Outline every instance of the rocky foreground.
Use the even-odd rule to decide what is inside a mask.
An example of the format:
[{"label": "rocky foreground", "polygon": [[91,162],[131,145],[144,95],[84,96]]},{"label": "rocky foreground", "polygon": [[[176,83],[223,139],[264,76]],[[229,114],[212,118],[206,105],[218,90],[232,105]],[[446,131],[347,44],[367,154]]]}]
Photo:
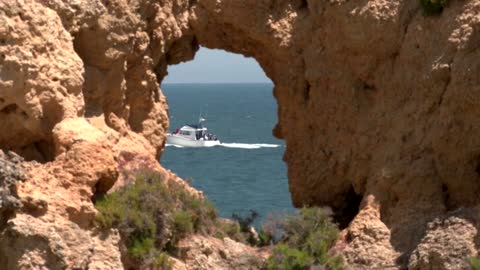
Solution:
[{"label": "rocky foreground", "polygon": [[[0,4],[0,150],[0,265],[5,269],[122,269],[120,238],[116,230],[100,233],[93,223],[96,213],[92,198],[124,186],[129,180],[121,173],[127,168],[146,164],[163,174],[176,178],[156,162],[163,150],[168,122],[168,105],[159,87],[169,65],[192,59],[199,46],[222,49],[255,58],[275,84],[274,94],[278,102],[278,124],[272,133],[287,142],[284,158],[288,166],[290,191],[295,205],[326,205],[332,207],[343,230],[337,249],[352,269],[469,269],[468,258],[477,255],[480,192],[480,38],[480,0],[450,1],[439,13],[428,15],[417,0],[363,0],[359,1],[273,0],[2,0]],[[189,270],[188,260],[207,264],[207,269],[236,269],[231,264],[196,256],[183,262]],[[204,240],[192,238],[193,251]],[[237,250],[249,249],[230,244]],[[219,248],[222,243],[212,239]]]}]

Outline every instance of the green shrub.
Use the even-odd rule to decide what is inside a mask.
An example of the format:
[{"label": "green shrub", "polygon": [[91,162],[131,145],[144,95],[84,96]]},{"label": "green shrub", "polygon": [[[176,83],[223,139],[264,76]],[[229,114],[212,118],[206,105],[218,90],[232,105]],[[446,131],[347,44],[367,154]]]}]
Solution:
[{"label": "green shrub", "polygon": [[473,270],[480,270],[480,258],[478,257],[470,257],[469,260],[470,265],[472,269]]},{"label": "green shrub", "polygon": [[333,256],[328,252],[338,237],[338,228],[332,221],[331,212],[322,208],[313,207],[313,208],[302,208],[299,215],[289,215],[280,220],[275,220],[275,225],[270,227],[277,228],[281,232],[273,232],[266,230],[268,235],[273,236],[280,234],[279,243],[273,250],[273,255],[268,259],[267,268],[270,270],[279,269],[286,270],[309,269],[310,266],[317,265],[322,265],[328,269],[337,270],[343,268],[343,263],[341,257]]},{"label": "green shrub", "polygon": [[270,233],[262,229],[262,230],[259,231],[258,235],[259,241],[257,245],[260,246],[265,246],[270,245],[274,243],[274,236]]},{"label": "green shrub", "polygon": [[257,212],[251,209],[249,214],[244,216],[234,213],[232,215],[232,220],[226,219],[220,219],[217,221],[215,237],[220,238],[228,237],[234,240],[248,245],[255,246],[259,244],[259,240],[252,230],[252,224],[257,217],[259,216]]},{"label": "green shrub", "polygon": [[155,261],[153,265],[155,270],[169,270],[173,269],[173,264],[169,258],[169,256],[165,253],[162,252],[156,256]]},{"label": "green shrub", "polygon": [[439,14],[443,11],[444,7],[448,4],[448,0],[419,0],[420,5],[425,15],[432,15]]},{"label": "green shrub", "polygon": [[192,218],[191,214],[187,211],[185,211],[181,210],[174,213],[174,223],[175,231],[182,235],[183,236],[194,231],[194,227]]},{"label": "green shrub", "polygon": [[309,237],[318,232],[324,238],[324,242],[331,244],[336,240],[338,232],[337,226],[332,221],[331,216],[331,212],[323,208],[312,207],[314,208],[304,208],[300,210],[300,215],[294,215],[287,217],[284,225],[283,226],[286,241],[289,245],[300,248],[306,245]]},{"label": "green shrub", "polygon": [[236,222],[230,220],[224,219],[218,219],[217,221],[216,228],[215,237],[222,239],[222,238],[227,237],[228,237],[238,242],[246,243],[246,239],[243,233],[241,232],[240,225]]},{"label": "green shrub", "polygon": [[275,247],[272,255],[269,259],[267,263],[267,269],[271,269],[294,270],[302,270],[307,269],[313,264],[314,260],[308,253],[295,248],[291,248],[285,244],[280,244]]},{"label": "green shrub", "polygon": [[98,213],[95,220],[97,225],[102,228],[109,228],[114,227],[118,229],[127,248],[129,257],[139,263],[149,265],[166,264],[166,256],[163,251],[176,245],[180,239],[190,233],[210,233],[216,222],[216,211],[211,203],[190,193],[179,183],[165,179],[158,173],[151,171],[142,171],[135,174],[136,182],[96,201],[96,206]]},{"label": "green shrub", "polygon": [[104,196],[96,201],[98,212],[95,222],[101,228],[107,229],[113,227],[118,229],[127,248],[128,260],[138,264],[140,268],[159,269],[171,270],[172,264],[165,251],[175,249],[176,245],[180,239],[191,233],[197,233],[213,235],[220,237],[227,236],[239,242],[261,245],[279,242],[267,263],[267,269],[278,269],[289,270],[306,269],[314,265],[320,265],[332,270],[342,269],[343,262],[340,257],[331,256],[328,252],[337,237],[338,229],[332,221],[330,212],[320,208],[303,208],[298,215],[290,215],[278,222],[275,226],[280,229],[280,233],[269,230],[261,230],[257,240],[250,231],[250,226],[258,215],[255,211],[251,211],[249,216],[244,217],[233,215],[237,222],[217,219],[217,212],[211,203],[190,193],[179,183],[165,179],[158,173],[151,171],[136,172],[136,182],[115,192]]},{"label": "green shrub", "polygon": [[252,224],[260,215],[254,210],[250,210],[250,213],[246,215],[242,215],[235,213],[232,214],[232,220],[226,219],[220,219],[217,221],[215,237],[220,238],[228,237],[236,241],[252,246],[257,246],[261,247],[263,246],[270,245],[273,241],[273,237],[267,232],[263,230],[259,230],[258,234],[254,232]]},{"label": "green shrub", "polygon": [[131,243],[128,250],[130,255],[136,258],[140,258],[146,254],[150,253],[155,247],[154,248],[154,243],[152,238],[148,237],[149,238],[145,238],[141,239],[141,238],[133,240],[133,243]]}]

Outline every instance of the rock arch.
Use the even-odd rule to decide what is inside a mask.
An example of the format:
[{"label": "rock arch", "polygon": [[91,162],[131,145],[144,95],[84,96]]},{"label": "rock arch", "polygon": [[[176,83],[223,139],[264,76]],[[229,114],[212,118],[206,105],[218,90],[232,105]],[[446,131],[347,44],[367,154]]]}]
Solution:
[{"label": "rock arch", "polygon": [[[122,153],[139,151],[152,156],[161,155],[168,122],[166,100],[158,89],[168,65],[191,59],[200,45],[255,57],[275,85],[274,94],[278,102],[279,122],[273,133],[287,142],[285,157],[289,171],[289,184],[294,205],[329,205],[341,213],[344,208],[351,215],[350,202],[362,198],[359,211],[345,231],[346,245],[342,252],[351,264],[358,267],[389,266],[423,269],[430,263],[438,263],[434,268],[445,269],[452,265],[466,265],[465,256],[476,255],[475,240],[478,225],[474,210],[479,202],[478,158],[480,154],[479,98],[478,31],[478,3],[474,1],[452,1],[440,17],[424,17],[415,0],[316,1],[312,0],[82,0],[72,4],[53,1],[5,1],[0,4],[0,149],[17,151],[28,159],[52,161],[44,167],[35,164],[38,173],[52,167],[65,179],[73,179],[75,164],[86,164],[97,171],[82,178],[91,189],[101,179],[111,180],[116,177],[115,164]],[[87,145],[94,149],[103,149],[92,155],[110,165],[103,167],[80,160],[68,163],[70,150],[88,156]],[[454,238],[451,228],[454,224],[466,230],[461,238]],[[431,237],[439,237],[443,244],[434,247]],[[91,207],[85,207],[80,213],[91,216]],[[432,262],[430,254],[441,254],[440,259]],[[90,132],[77,131],[74,127],[81,127]],[[454,243],[459,249],[448,249]]]}]

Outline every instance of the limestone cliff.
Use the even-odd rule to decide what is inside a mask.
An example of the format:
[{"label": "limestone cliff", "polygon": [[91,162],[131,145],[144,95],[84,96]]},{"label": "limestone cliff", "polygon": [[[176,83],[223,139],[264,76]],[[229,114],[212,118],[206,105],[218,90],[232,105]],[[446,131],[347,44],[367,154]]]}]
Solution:
[{"label": "limestone cliff", "polygon": [[353,269],[403,269],[466,269],[466,258],[477,254],[478,209],[480,185],[480,94],[479,36],[480,32],[480,0],[451,1],[441,15],[425,16],[416,0],[363,0],[359,1],[275,0],[3,0],[0,4],[0,150],[17,152],[25,161],[13,154],[0,154],[1,230],[0,263],[10,269],[122,269],[118,247],[119,237],[114,231],[105,235],[95,232],[92,222],[95,211],[91,200],[94,195],[124,184],[120,171],[120,163],[146,163],[167,174],[155,161],[162,153],[168,121],[168,107],[159,87],[169,65],[192,59],[199,45],[223,49],[255,58],[275,84],[274,95],[278,102],[278,122],[273,134],[285,140],[287,147],[284,158],[288,166],[290,191],[295,205],[329,205],[336,211],[344,236],[338,248]]}]

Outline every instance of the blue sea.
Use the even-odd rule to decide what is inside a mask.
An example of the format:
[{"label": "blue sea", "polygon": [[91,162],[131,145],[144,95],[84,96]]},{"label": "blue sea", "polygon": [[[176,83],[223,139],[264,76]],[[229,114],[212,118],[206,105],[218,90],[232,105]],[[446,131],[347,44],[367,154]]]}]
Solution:
[{"label": "blue sea", "polygon": [[293,210],[288,189],[287,170],[282,158],[285,148],[284,142],[273,137],[272,130],[277,121],[277,104],[272,94],[273,84],[163,84],[162,89],[168,100],[171,125],[172,131],[184,125],[197,123],[200,115],[208,120],[203,124],[220,139],[223,145],[206,148],[184,148],[168,145],[160,161],[163,166],[171,170],[184,179],[191,179],[194,187],[202,191],[215,204],[220,216],[230,218],[233,213],[245,215],[254,210],[260,214],[256,226],[271,213],[288,212]]}]

